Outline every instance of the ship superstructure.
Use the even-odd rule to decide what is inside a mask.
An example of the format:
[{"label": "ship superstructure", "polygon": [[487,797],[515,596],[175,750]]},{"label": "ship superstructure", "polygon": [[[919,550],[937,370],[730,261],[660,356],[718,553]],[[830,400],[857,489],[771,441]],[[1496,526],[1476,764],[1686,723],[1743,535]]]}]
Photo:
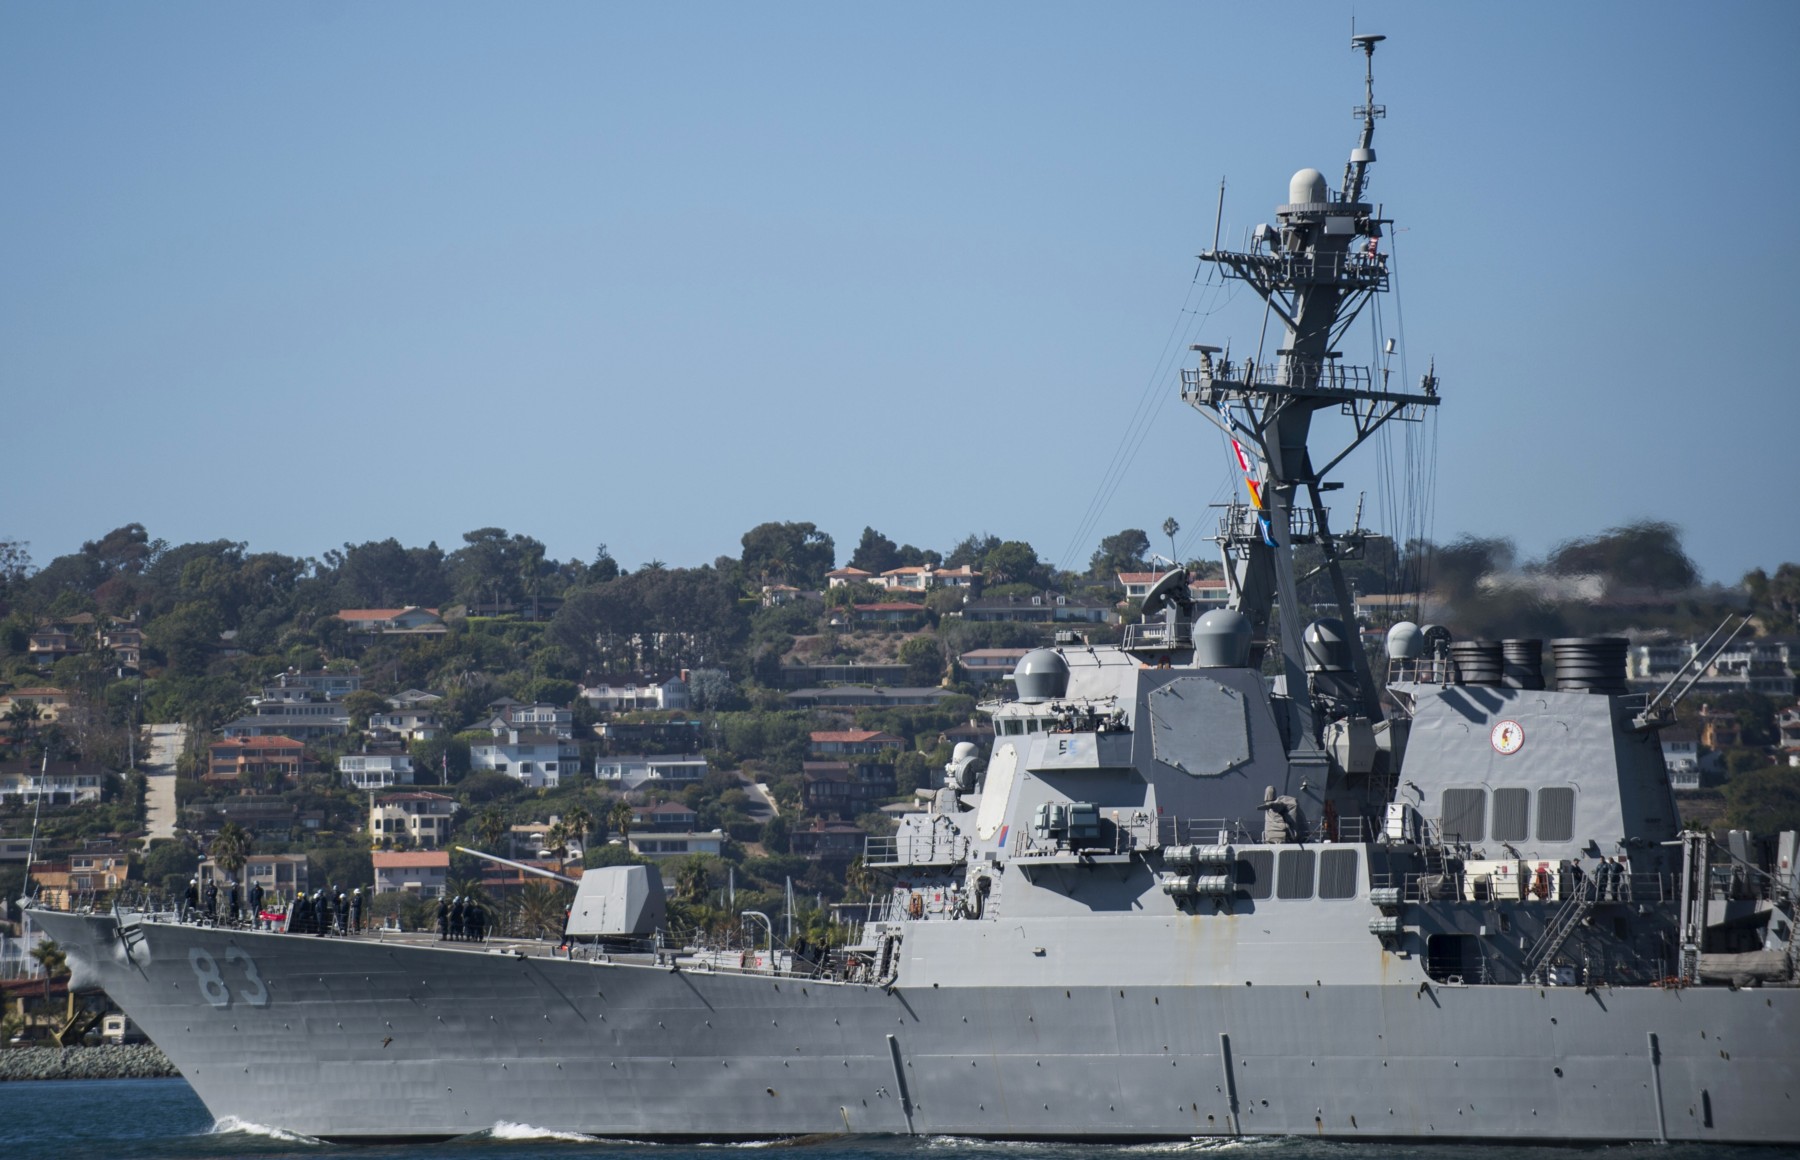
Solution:
[{"label": "ship superstructure", "polygon": [[[509,1121],[603,1136],[715,1138],[834,1132],[1112,1140],[1301,1133],[1347,1138],[1790,1141],[1800,1137],[1800,991],[1794,987],[1795,834],[1716,843],[1680,829],[1657,737],[1663,707],[1624,691],[1621,657],[1606,639],[1552,642],[1550,672],[1536,642],[1458,642],[1431,626],[1397,625],[1379,667],[1367,660],[1338,565],[1361,531],[1333,532],[1324,502],[1332,467],[1385,422],[1410,420],[1439,402],[1435,376],[1410,389],[1337,357],[1347,326],[1388,281],[1381,212],[1365,199],[1375,124],[1371,36],[1355,39],[1366,66],[1360,135],[1338,191],[1305,169],[1252,250],[1201,255],[1257,290],[1286,331],[1272,361],[1200,347],[1181,392],[1233,438],[1249,498],[1227,509],[1221,530],[1232,606],[1203,613],[1179,568],[1155,585],[1117,646],[1070,638],[1026,655],[1012,677],[1016,699],[992,705],[992,755],[960,745],[933,800],[866,851],[888,885],[859,947],[815,970],[796,958],[619,952],[600,942],[555,955],[525,945],[486,950],[205,928],[134,914],[36,916],[69,951],[80,984],[102,986],[172,1058],[215,1114],[332,1138],[450,1136]],[[1340,615],[1309,618],[1298,600],[1294,545],[1318,548]],[[582,884],[636,919],[654,909],[644,886]],[[1327,408],[1350,417],[1350,446],[1316,450],[1312,418]],[[1278,640],[1279,674],[1263,673]]]}]

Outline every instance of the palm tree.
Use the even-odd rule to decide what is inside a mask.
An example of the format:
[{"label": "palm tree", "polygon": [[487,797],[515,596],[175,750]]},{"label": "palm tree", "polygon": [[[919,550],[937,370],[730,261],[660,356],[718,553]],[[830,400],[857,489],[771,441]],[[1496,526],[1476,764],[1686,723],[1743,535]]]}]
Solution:
[{"label": "palm tree", "polygon": [[1164,521],[1162,528],[1163,534],[1169,538],[1171,546],[1170,560],[1175,567],[1179,568],[1180,564],[1176,557],[1175,536],[1180,530],[1180,526],[1177,520],[1171,516]]},{"label": "palm tree", "polygon": [[209,853],[219,870],[225,873],[233,884],[238,883],[238,876],[245,865],[251,849],[251,837],[236,821],[226,821],[209,846]]},{"label": "palm tree", "polygon": [[546,847],[558,859],[558,873],[566,873],[566,861],[568,850],[571,844],[569,827],[565,821],[559,820],[547,828],[544,837]]},{"label": "palm tree", "polygon": [[560,934],[563,928],[566,906],[563,892],[558,885],[541,879],[527,884],[521,891],[515,916],[516,932],[524,937],[543,938],[549,933]]},{"label": "palm tree", "polygon": [[474,819],[473,832],[487,852],[494,853],[495,849],[508,834],[508,825],[502,813],[497,806],[489,805]]},{"label": "palm tree", "polygon": [[50,983],[53,978],[66,972],[66,954],[53,939],[45,939],[30,951],[32,959],[37,961],[43,970],[44,984],[44,994],[47,999],[50,992]]},{"label": "palm tree", "polygon": [[710,877],[705,858],[700,856],[691,856],[682,860],[676,874],[677,896],[691,902],[700,900],[710,886]]},{"label": "palm tree", "polygon": [[593,813],[583,804],[576,804],[567,809],[563,815],[563,822],[568,828],[572,839],[585,851],[588,845],[588,839],[596,824]]},{"label": "palm tree", "polygon": [[608,813],[608,820],[611,827],[619,832],[621,840],[628,844],[630,828],[634,811],[630,803],[621,798],[614,803]]}]

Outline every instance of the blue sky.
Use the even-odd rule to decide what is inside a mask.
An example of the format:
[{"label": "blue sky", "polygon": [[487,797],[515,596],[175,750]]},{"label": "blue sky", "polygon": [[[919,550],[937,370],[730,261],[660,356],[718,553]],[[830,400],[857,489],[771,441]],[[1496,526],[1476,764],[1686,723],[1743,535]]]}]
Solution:
[{"label": "blue sky", "polygon": [[[1194,279],[1224,175],[1226,239],[1271,216],[1298,167],[1341,173],[1362,83],[1346,5],[1157,4],[11,4],[0,8],[0,399],[0,538],[27,539],[39,563],[134,519],[169,541],[228,538],[299,555],[385,536],[455,546],[464,530],[498,524],[585,559],[603,541],[625,565],[710,561],[764,519],[813,520],[848,554],[863,527],[945,550],[970,530],[1030,540],[1053,563],[1080,564],[1102,534],[1176,517],[1192,533],[1236,481],[1209,423],[1179,403],[1171,344],[1256,345],[1261,312]],[[1800,7],[1791,3],[1404,5],[1357,3],[1358,28],[1389,35],[1376,60],[1381,123],[1371,193],[1397,221],[1398,302],[1383,307],[1415,379],[1434,358],[1446,398],[1435,428],[1437,500],[1413,520],[1441,542],[1465,532],[1514,537],[1524,554],[1637,517],[1673,520],[1710,579],[1800,558],[1793,469],[1800,405],[1786,334],[1796,311]],[[1361,459],[1338,506],[1365,490],[1371,526],[1402,515],[1400,439],[1391,486]]]}]

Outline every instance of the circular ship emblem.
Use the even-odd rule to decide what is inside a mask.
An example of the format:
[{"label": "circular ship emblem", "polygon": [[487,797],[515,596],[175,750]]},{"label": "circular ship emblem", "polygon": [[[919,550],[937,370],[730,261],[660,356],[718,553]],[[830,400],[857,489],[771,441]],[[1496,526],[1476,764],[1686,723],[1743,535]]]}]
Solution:
[{"label": "circular ship emblem", "polygon": [[1517,752],[1523,744],[1524,736],[1522,727],[1516,721],[1504,720],[1493,726],[1490,737],[1494,750],[1503,755],[1510,755]]}]

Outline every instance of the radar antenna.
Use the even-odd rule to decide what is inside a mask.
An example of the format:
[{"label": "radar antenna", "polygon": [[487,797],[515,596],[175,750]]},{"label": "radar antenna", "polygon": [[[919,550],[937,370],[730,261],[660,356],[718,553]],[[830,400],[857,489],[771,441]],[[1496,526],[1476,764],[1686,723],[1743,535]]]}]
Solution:
[{"label": "radar antenna", "polygon": [[[1386,110],[1373,102],[1372,55],[1381,35],[1353,35],[1352,47],[1365,55],[1365,102],[1355,110],[1362,128],[1345,170],[1344,188],[1333,195],[1318,169],[1301,169],[1290,181],[1287,202],[1277,208],[1277,225],[1258,227],[1249,252],[1209,249],[1199,256],[1254,289],[1285,328],[1286,340],[1273,360],[1220,358],[1217,347],[1198,347],[1199,367],[1182,371],[1182,397],[1233,439],[1249,486],[1248,500],[1227,505],[1217,538],[1223,549],[1232,603],[1252,624],[1251,664],[1259,665],[1268,648],[1271,617],[1279,610],[1282,663],[1291,715],[1290,758],[1297,765],[1324,763],[1317,712],[1309,695],[1303,650],[1305,623],[1293,558],[1296,544],[1316,547],[1343,623],[1355,625],[1354,606],[1340,563],[1358,551],[1366,534],[1359,526],[1334,534],[1322,496],[1341,486],[1325,476],[1389,420],[1418,421],[1438,402],[1436,377],[1429,374],[1418,390],[1397,390],[1367,367],[1344,365],[1339,348],[1353,322],[1375,294],[1389,290],[1389,262],[1379,243],[1389,222],[1363,198],[1373,154],[1374,123]],[[1364,649],[1350,649],[1358,688],[1355,710],[1372,721],[1382,718],[1378,691]],[[1351,420],[1347,446],[1317,451],[1310,447],[1313,415],[1334,410]]]},{"label": "radar antenna", "polygon": [[1373,96],[1372,59],[1376,44],[1385,40],[1385,36],[1377,34],[1352,35],[1352,48],[1365,54],[1365,101],[1352,112],[1362,120],[1362,129],[1358,146],[1352,152],[1346,167],[1343,183],[1343,201],[1359,202],[1365,189],[1367,166],[1376,159],[1372,144],[1376,119],[1386,117],[1385,106],[1375,104]]}]

